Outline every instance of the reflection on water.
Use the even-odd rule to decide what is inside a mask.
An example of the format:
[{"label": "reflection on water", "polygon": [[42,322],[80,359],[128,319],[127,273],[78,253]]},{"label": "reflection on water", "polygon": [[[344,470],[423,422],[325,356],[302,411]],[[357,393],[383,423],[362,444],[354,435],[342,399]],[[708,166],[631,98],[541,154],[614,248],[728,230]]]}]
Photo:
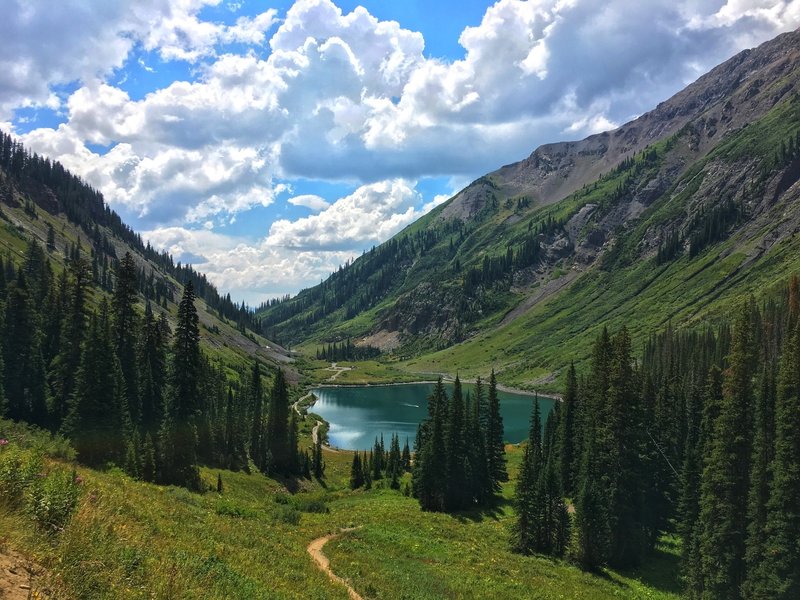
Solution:
[{"label": "reflection on water", "polygon": [[[330,423],[329,438],[331,445],[347,449],[370,449],[376,436],[383,435],[387,448],[393,432],[398,434],[402,445],[407,438],[412,448],[419,423],[427,417],[427,398],[433,389],[433,384],[411,384],[388,386],[355,386],[331,388],[320,388],[312,390],[318,399],[312,410]],[[506,440],[514,444],[527,438],[533,400],[532,396],[499,391],[500,400]],[[539,398],[544,421],[554,402],[548,398]],[[472,390],[472,385],[463,385],[464,394]],[[452,384],[446,384],[448,394],[452,394]]]}]

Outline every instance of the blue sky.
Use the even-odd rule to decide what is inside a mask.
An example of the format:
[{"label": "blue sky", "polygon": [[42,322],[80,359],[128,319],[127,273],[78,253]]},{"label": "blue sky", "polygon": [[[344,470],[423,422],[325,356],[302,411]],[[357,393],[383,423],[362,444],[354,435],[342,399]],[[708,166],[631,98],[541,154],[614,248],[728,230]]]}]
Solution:
[{"label": "blue sky", "polygon": [[800,0],[652,0],[641,4],[620,0],[519,0],[440,2],[409,0],[360,2],[323,0],[256,2],[224,0],[121,0],[109,4],[86,0],[13,0],[0,34],[0,128],[15,133],[34,150],[52,156],[99,188],[113,208],[155,245],[207,272],[220,288],[251,304],[316,283],[341,263],[391,236],[478,176],[525,156],[541,143],[578,138],[617,126],[654,106],[736,52],[800,26]]}]

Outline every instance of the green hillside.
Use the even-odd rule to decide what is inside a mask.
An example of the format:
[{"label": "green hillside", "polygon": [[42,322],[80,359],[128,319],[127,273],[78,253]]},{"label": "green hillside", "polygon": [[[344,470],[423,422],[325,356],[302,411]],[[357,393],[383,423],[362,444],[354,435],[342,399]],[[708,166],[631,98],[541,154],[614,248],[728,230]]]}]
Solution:
[{"label": "green hillside", "polygon": [[[785,35],[724,64],[656,109],[617,130],[579,142],[542,147],[526,160],[483,177],[392,239],[341,269],[322,284],[268,307],[260,314],[266,332],[312,353],[324,344],[352,338],[358,343],[383,349],[381,360],[396,369],[421,374],[462,372],[472,376],[494,367],[504,383],[527,388],[547,388],[569,360],[585,361],[592,341],[603,326],[627,325],[637,345],[668,324],[686,326],[707,322],[728,311],[741,296],[774,294],[788,274],[798,269],[796,230],[800,222],[796,206],[800,168],[800,71],[796,62],[799,32]],[[564,198],[541,192],[555,176],[563,179]],[[741,74],[755,70],[760,77],[744,81]],[[591,178],[603,164],[607,172]]]}]

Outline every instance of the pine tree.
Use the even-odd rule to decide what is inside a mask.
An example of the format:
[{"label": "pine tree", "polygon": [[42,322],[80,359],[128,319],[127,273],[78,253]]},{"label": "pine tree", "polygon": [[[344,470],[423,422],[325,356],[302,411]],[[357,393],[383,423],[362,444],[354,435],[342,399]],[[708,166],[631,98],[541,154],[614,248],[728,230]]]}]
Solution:
[{"label": "pine tree", "polygon": [[506,467],[503,420],[500,413],[499,400],[497,393],[497,383],[494,370],[492,370],[489,382],[488,399],[486,437],[488,466],[490,476],[494,483],[494,491],[499,491],[501,482],[509,481]]},{"label": "pine tree", "polygon": [[408,438],[406,438],[401,457],[401,466],[404,471],[411,471],[411,456]]},{"label": "pine tree", "polygon": [[23,420],[42,426],[47,425],[47,411],[44,367],[41,349],[41,335],[39,319],[34,306],[30,288],[25,274],[20,269],[14,282],[8,287],[5,308],[4,329],[2,337],[4,370],[4,387],[8,408],[8,416],[14,420]]},{"label": "pine tree", "polygon": [[250,382],[250,390],[252,410],[252,420],[250,430],[250,457],[259,469],[264,469],[265,465],[261,463],[264,457],[263,440],[264,425],[263,420],[263,388],[261,382],[261,377],[260,368],[258,362],[254,362]]},{"label": "pine tree", "polygon": [[121,366],[124,378],[128,406],[134,423],[140,423],[141,409],[139,401],[139,385],[138,362],[136,354],[137,343],[138,318],[135,308],[137,293],[136,267],[131,253],[127,252],[119,264],[117,279],[112,302],[115,346],[115,350]]},{"label": "pine tree", "polygon": [[428,401],[429,411],[431,418],[421,426],[420,444],[416,452],[413,476],[413,487],[414,495],[418,498],[421,508],[428,511],[446,511],[447,487],[447,458],[445,444],[445,422],[448,412],[448,400],[440,377]]},{"label": "pine tree", "polygon": [[747,509],[747,533],[745,559],[747,566],[747,576],[743,588],[743,596],[749,598],[766,597],[763,593],[770,587],[769,582],[761,579],[763,572],[760,565],[766,554],[767,536],[766,527],[771,477],[770,468],[774,452],[774,411],[775,407],[774,388],[774,375],[767,369],[762,369],[760,387],[755,408],[753,441],[749,491]]},{"label": "pine tree", "polygon": [[69,290],[67,311],[59,338],[59,352],[50,364],[50,377],[52,393],[51,412],[50,418],[53,429],[59,428],[66,417],[74,390],[76,374],[81,361],[81,354],[86,332],[86,298],[88,291],[89,275],[85,261],[79,260],[70,263],[68,268],[70,275],[68,286]]},{"label": "pine tree", "polygon": [[751,405],[752,350],[750,314],[749,306],[745,305],[739,309],[736,319],[728,368],[725,373],[722,402],[711,442],[709,458],[704,470],[701,492],[701,505],[700,520],[702,527],[700,538],[701,570],[704,593],[707,597],[741,599],[741,589],[745,572],[745,528],[741,524],[747,512],[747,497],[750,467]]},{"label": "pine tree", "polygon": [[448,510],[463,508],[467,505],[466,493],[469,489],[469,480],[466,462],[465,417],[465,409],[460,380],[456,375],[452,396],[450,400],[448,420],[446,427],[445,447],[447,471],[447,498],[446,502]]},{"label": "pine tree", "polygon": [[[274,472],[288,475],[294,458],[290,455],[288,423],[289,419],[289,408],[288,393],[284,373],[279,369],[276,375],[270,395],[267,428],[266,444],[270,460],[268,472]],[[296,448],[291,451],[296,452]]]},{"label": "pine tree", "polygon": [[162,468],[163,482],[195,489],[200,489],[200,479],[197,464],[197,422],[200,416],[198,408],[201,356],[200,358],[198,316],[194,303],[195,297],[192,282],[187,281],[178,309],[178,315],[173,344],[173,359],[170,371],[164,423],[161,433],[162,440],[161,449],[165,455]]},{"label": "pine tree", "polygon": [[775,433],[774,456],[771,465],[772,478],[768,503],[765,532],[766,538],[763,560],[757,568],[751,591],[754,598],[790,599],[800,597],[800,521],[800,325],[795,317],[793,330],[789,334],[782,357],[775,410]]},{"label": "pine tree", "polygon": [[145,435],[149,434],[153,436],[157,434],[158,428],[164,416],[164,393],[166,384],[167,350],[169,332],[168,325],[164,328],[165,324],[156,320],[151,307],[147,302],[141,330],[138,358],[140,375],[139,380],[140,418],[141,428]]},{"label": "pine tree", "polygon": [[317,480],[324,478],[325,467],[322,449],[322,441],[321,436],[318,435],[314,445],[311,463],[311,467],[314,476]]},{"label": "pine tree", "polygon": [[351,472],[349,485],[351,489],[358,489],[364,485],[364,478],[362,465],[360,455],[358,451],[354,452],[351,468]]},{"label": "pine tree", "polygon": [[574,363],[571,363],[567,374],[565,392],[562,400],[561,417],[559,421],[558,436],[558,449],[559,475],[564,495],[570,496],[574,495],[574,485],[573,466],[575,462],[574,449],[574,440],[576,436],[575,410],[577,402],[577,378]]},{"label": "pine tree", "polygon": [[613,340],[613,353],[610,369],[609,385],[603,416],[602,439],[606,446],[610,487],[609,523],[611,530],[609,561],[616,566],[636,565],[648,549],[648,540],[645,534],[644,511],[644,491],[648,488],[647,475],[640,467],[640,458],[644,452],[643,430],[646,426],[643,420],[643,411],[640,405],[632,367],[631,344],[627,330],[623,327]]},{"label": "pine tree", "polygon": [[540,408],[537,396],[534,401],[528,441],[524,453],[515,494],[516,519],[512,532],[512,549],[516,552],[527,554],[542,550],[543,542],[542,536],[543,530],[543,508],[538,485],[542,464],[541,423]]},{"label": "pine tree", "polygon": [[91,466],[99,466],[111,461],[123,466],[125,459],[125,451],[129,441],[123,433],[130,425],[124,390],[124,384],[111,337],[107,305],[104,300],[100,313],[92,315],[76,378],[75,389],[64,425],[64,431],[72,440],[81,462]]},{"label": "pine tree", "polygon": [[387,463],[387,472],[390,479],[390,487],[393,489],[400,489],[399,480],[401,473],[401,454],[399,444],[399,439],[397,435],[393,433],[391,440],[388,460]]}]

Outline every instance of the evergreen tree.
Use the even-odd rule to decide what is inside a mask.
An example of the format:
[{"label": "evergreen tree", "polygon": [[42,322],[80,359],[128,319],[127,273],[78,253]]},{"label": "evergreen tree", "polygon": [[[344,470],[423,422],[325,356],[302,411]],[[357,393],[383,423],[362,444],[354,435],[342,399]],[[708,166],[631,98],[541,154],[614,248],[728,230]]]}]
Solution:
[{"label": "evergreen tree", "polygon": [[445,443],[445,420],[448,413],[448,405],[447,396],[440,377],[428,401],[430,419],[420,427],[421,433],[418,437],[421,445],[417,449],[413,474],[413,487],[414,495],[418,498],[421,508],[428,511],[446,511],[447,485],[447,462]]},{"label": "evergreen tree", "polygon": [[401,457],[401,466],[404,471],[411,471],[411,455],[408,438],[406,438]]},{"label": "evergreen tree", "polygon": [[47,425],[47,411],[44,367],[41,349],[41,333],[39,319],[34,306],[30,288],[25,274],[20,269],[14,282],[8,287],[5,308],[4,329],[2,338],[4,370],[4,388],[8,407],[7,411],[10,418],[16,420],[23,420],[42,426]]},{"label": "evergreen tree", "polygon": [[525,449],[516,488],[515,497],[516,519],[512,532],[512,549],[516,552],[527,554],[543,550],[543,508],[538,485],[542,464],[541,423],[540,408],[537,396],[534,401],[528,442]]},{"label": "evergreen tree", "polygon": [[559,421],[558,436],[558,449],[559,475],[564,495],[571,496],[575,493],[574,487],[573,466],[575,462],[574,449],[574,441],[576,434],[575,412],[577,401],[577,378],[574,363],[571,363],[567,374],[565,392],[562,400],[561,417]]},{"label": "evergreen tree", "polygon": [[358,489],[364,485],[364,478],[362,464],[359,451],[354,452],[351,468],[350,482],[349,483],[351,489]]},{"label": "evergreen tree", "polygon": [[488,469],[490,476],[494,483],[494,491],[499,491],[500,483],[508,480],[508,475],[506,470],[505,447],[503,436],[504,432],[503,422],[499,406],[499,399],[497,393],[497,383],[494,370],[492,370],[489,381],[486,436]]},{"label": "evergreen tree", "polygon": [[283,371],[279,369],[276,374],[270,396],[267,426],[266,444],[270,461],[268,471],[287,475],[291,473],[291,467],[294,460],[292,454],[296,454],[296,448],[290,448],[289,425],[289,403],[287,386]]},{"label": "evergreen tree", "polygon": [[92,315],[77,374],[74,391],[64,426],[64,431],[72,440],[81,462],[91,466],[99,466],[111,461],[124,466],[125,452],[129,439],[123,434],[130,426],[125,397],[124,383],[112,340],[107,305],[104,300],[99,314]]},{"label": "evergreen tree", "polygon": [[162,441],[161,448],[165,455],[162,467],[163,482],[184,486],[193,489],[200,489],[200,479],[197,464],[197,423],[200,416],[198,408],[201,355],[200,357],[198,317],[194,303],[195,297],[192,282],[187,281],[178,309],[178,315],[173,344],[173,357],[169,377],[165,417],[161,432]]},{"label": "evergreen tree", "polygon": [[311,461],[311,469],[315,478],[320,479],[324,478],[325,467],[322,450],[322,443],[321,436],[318,435],[314,444],[312,460]]},{"label": "evergreen tree", "polygon": [[752,338],[749,307],[744,305],[737,313],[728,368],[725,373],[722,402],[710,446],[710,453],[704,471],[701,488],[700,543],[702,583],[705,597],[741,599],[741,589],[745,572],[745,551],[746,529],[743,525],[743,518],[747,512],[747,495],[749,486],[751,419]]},{"label": "evergreen tree", "polygon": [[743,596],[747,598],[766,597],[763,593],[770,587],[768,581],[761,580],[760,576],[764,571],[758,567],[765,556],[767,540],[766,536],[767,514],[771,479],[770,468],[774,452],[774,416],[775,400],[773,391],[775,387],[773,374],[764,368],[761,375],[760,387],[755,408],[753,441],[749,491],[747,509],[747,533],[745,559],[747,566],[747,576],[743,588]]},{"label": "evergreen tree", "polygon": [[462,508],[468,505],[470,499],[466,497],[470,488],[466,460],[465,419],[465,409],[460,381],[457,375],[449,405],[448,421],[446,425],[445,450],[447,473],[447,488],[446,505],[449,510]]},{"label": "evergreen tree", "polygon": [[771,481],[765,528],[765,550],[762,562],[756,567],[751,590],[752,598],[764,598],[787,599],[800,597],[800,520],[800,325],[794,317],[794,328],[789,334],[782,356],[775,410],[775,433],[774,456],[771,463]]},{"label": "evergreen tree", "polygon": [[67,314],[63,322],[59,339],[59,352],[50,363],[50,377],[52,393],[51,412],[50,418],[53,429],[59,428],[63,422],[69,409],[70,400],[73,394],[76,376],[81,360],[81,354],[86,333],[86,297],[88,292],[89,276],[86,261],[79,260],[70,262],[68,269],[70,274],[68,288],[69,288]]},{"label": "evergreen tree", "polygon": [[139,395],[140,403],[140,426],[146,437],[149,433],[152,437],[157,434],[159,425],[164,416],[164,392],[166,384],[167,352],[168,339],[170,332],[167,323],[157,321],[152,311],[151,305],[147,302],[141,330],[138,359],[140,375],[139,379],[140,389]]},{"label": "evergreen tree", "polygon": [[261,382],[261,377],[260,368],[258,362],[254,362],[251,375],[250,388],[252,411],[252,421],[250,431],[250,457],[259,469],[264,469],[265,466],[262,461],[264,457],[263,440],[264,427],[263,418],[263,388]]},{"label": "evergreen tree", "polygon": [[138,318],[135,308],[137,297],[136,265],[131,254],[127,252],[119,264],[112,303],[114,317],[113,324],[115,344],[115,350],[121,366],[125,383],[127,402],[134,423],[140,422],[141,410],[139,399],[138,363],[136,354],[137,343]]}]

